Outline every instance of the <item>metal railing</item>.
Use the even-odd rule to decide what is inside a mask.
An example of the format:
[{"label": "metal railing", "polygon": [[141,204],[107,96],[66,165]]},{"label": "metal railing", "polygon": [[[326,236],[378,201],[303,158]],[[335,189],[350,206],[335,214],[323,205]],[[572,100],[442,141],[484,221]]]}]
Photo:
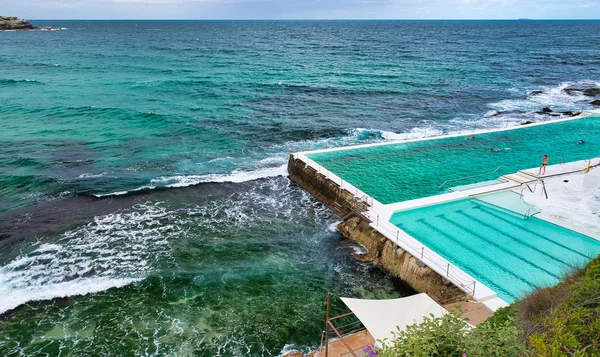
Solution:
[{"label": "metal railing", "polygon": [[292,154],[294,158],[298,158],[321,174],[326,178],[339,185],[340,189],[344,189],[354,196],[357,201],[363,202],[372,207],[378,203],[372,197],[364,192],[353,185],[343,180],[343,179],[324,167],[320,165],[305,155],[301,154],[298,156],[294,156],[297,154]]},{"label": "metal railing", "polygon": [[494,170],[490,172],[481,174],[464,177],[457,178],[444,181],[438,188],[439,189],[441,189],[448,183],[456,181],[469,179],[483,176],[487,176],[491,175],[495,173],[501,168],[505,165],[501,165]]},{"label": "metal railing", "polygon": [[[371,222],[376,228],[380,232],[396,246],[400,247],[461,289],[472,296],[475,294],[476,281],[470,276],[448,262],[436,253],[386,220],[380,220],[379,214],[369,209],[375,207],[379,204],[372,197],[350,184],[312,160],[305,155],[301,154],[299,158],[318,172],[337,184],[339,183],[340,189],[344,189],[354,195],[355,202],[349,208],[356,214],[365,218]],[[366,206],[357,205],[356,202],[364,203]]]},{"label": "metal railing", "polygon": [[[545,196],[546,199],[548,199],[548,195],[544,180],[539,178],[535,180],[530,182],[524,183],[522,185],[526,186],[522,188],[519,195],[523,196],[523,191],[527,188],[532,194],[536,191],[538,182],[539,183],[541,183],[543,192]],[[535,184],[533,191],[529,185],[532,183],[536,183]]]},{"label": "metal railing", "polygon": [[397,227],[386,220],[381,220],[378,213],[369,210],[364,212],[358,212],[356,213],[368,219],[376,228],[381,233],[397,247],[401,248],[451,282],[473,297],[475,293],[476,281],[472,277],[450,263],[433,251]]}]

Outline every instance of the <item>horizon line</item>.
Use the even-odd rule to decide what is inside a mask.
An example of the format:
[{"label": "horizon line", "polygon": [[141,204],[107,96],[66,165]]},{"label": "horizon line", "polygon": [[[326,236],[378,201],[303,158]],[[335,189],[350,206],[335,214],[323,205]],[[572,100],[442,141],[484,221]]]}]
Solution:
[{"label": "horizon line", "polygon": [[600,18],[501,18],[503,19],[467,18],[463,19],[459,18],[449,18],[413,19],[409,18],[401,19],[389,19],[383,18],[379,19],[357,18],[340,19],[332,18],[299,19],[291,18],[216,18],[212,19],[208,18],[29,18],[30,21],[116,21],[600,21]]}]

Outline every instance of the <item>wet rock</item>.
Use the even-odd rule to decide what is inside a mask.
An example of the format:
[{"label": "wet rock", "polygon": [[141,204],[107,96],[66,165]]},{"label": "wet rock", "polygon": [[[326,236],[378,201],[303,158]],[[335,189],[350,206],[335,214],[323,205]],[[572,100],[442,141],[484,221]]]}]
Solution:
[{"label": "wet rock", "polygon": [[526,125],[533,124],[533,122],[528,120],[524,122],[519,125]]},{"label": "wet rock", "polygon": [[548,107],[545,107],[540,111],[535,112],[538,114],[549,114],[553,112],[553,110],[552,109]]},{"label": "wet rock", "polygon": [[496,117],[494,116],[505,115],[521,114],[525,113],[524,111],[520,110],[509,110],[505,111],[499,111],[489,116]]},{"label": "wet rock", "polygon": [[589,103],[589,104],[593,105],[600,106],[600,100],[595,100]]},{"label": "wet rock", "polygon": [[600,94],[600,88],[588,88],[583,90],[583,94],[587,96],[596,96]]},{"label": "wet rock", "polygon": [[582,94],[586,96],[596,96],[600,94],[600,88],[596,87],[595,84],[581,84],[577,85],[573,85],[563,89],[563,92],[568,93],[566,94],[573,95]]},{"label": "wet rock", "polygon": [[528,93],[530,96],[534,96],[539,95],[543,93],[543,91],[539,90],[535,90],[533,91],[532,91]]},{"label": "wet rock", "polygon": [[33,25],[28,21],[20,19],[16,17],[10,17],[0,16],[0,30],[34,30],[39,28]]},{"label": "wet rock", "polygon": [[574,113],[570,111],[566,111],[564,112],[559,112],[563,115],[570,116],[574,116]]}]

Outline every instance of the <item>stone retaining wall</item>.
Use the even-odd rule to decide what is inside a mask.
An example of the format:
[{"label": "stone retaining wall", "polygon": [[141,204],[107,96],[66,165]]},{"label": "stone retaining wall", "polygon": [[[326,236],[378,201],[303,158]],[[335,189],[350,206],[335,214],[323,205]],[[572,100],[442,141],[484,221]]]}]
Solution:
[{"label": "stone retaining wall", "polygon": [[393,243],[371,226],[369,221],[358,213],[353,215],[352,206],[358,203],[354,195],[337,184],[301,160],[291,155],[288,164],[288,171],[290,179],[331,209],[340,216],[348,216],[343,222],[338,225],[338,230],[347,238],[366,247],[367,251],[364,255],[353,255],[362,262],[376,264],[391,275],[404,281],[418,292],[426,292],[436,301],[443,303],[453,300],[466,300],[466,294],[416,258]]}]

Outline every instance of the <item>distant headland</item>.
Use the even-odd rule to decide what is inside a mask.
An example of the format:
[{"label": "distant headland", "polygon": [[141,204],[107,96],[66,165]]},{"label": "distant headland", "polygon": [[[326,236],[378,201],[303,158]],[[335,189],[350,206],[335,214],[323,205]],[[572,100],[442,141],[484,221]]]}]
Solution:
[{"label": "distant headland", "polygon": [[0,16],[0,30],[35,30],[40,28],[33,25],[28,21],[14,17]]},{"label": "distant headland", "polygon": [[13,30],[56,30],[56,28],[48,27],[41,28],[33,25],[29,21],[17,18],[17,17],[0,16],[0,31]]}]

